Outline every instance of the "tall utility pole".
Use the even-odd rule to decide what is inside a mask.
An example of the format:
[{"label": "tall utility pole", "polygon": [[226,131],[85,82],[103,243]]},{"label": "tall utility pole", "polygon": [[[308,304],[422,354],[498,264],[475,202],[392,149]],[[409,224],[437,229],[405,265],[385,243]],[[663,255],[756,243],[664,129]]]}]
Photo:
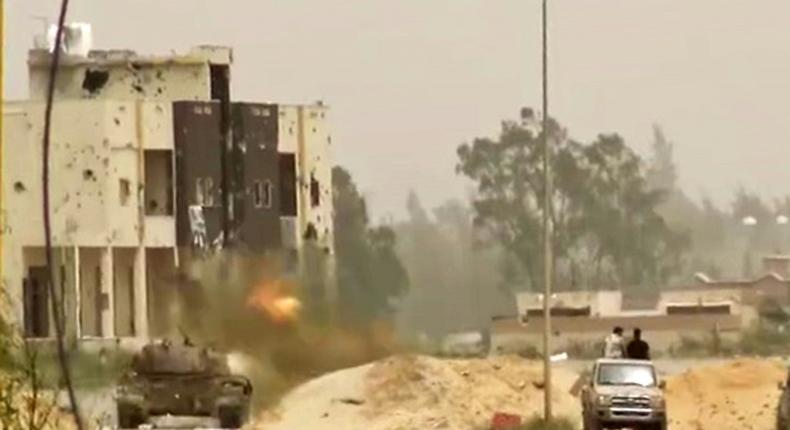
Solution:
[{"label": "tall utility pole", "polygon": [[542,123],[542,131],[544,182],[544,208],[543,212],[544,242],[544,291],[543,300],[544,322],[543,344],[544,372],[544,419],[549,422],[552,418],[552,405],[551,344],[550,340],[551,332],[551,293],[553,277],[553,257],[551,213],[552,201],[551,150],[549,134],[548,83],[548,67],[547,63],[548,57],[547,34],[547,0],[542,0],[542,108],[543,112]]}]

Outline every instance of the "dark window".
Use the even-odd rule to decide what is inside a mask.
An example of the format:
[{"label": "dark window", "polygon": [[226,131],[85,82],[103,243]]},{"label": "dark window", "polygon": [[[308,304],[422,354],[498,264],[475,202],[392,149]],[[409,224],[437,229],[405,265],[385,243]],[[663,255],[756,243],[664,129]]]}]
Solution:
[{"label": "dark window", "polygon": [[295,154],[289,153],[283,153],[279,155],[279,168],[280,176],[279,180],[280,186],[280,211],[282,216],[297,216],[296,181],[296,165]]},{"label": "dark window", "polygon": [[229,100],[229,92],[230,92],[228,75],[229,67],[226,65],[210,65],[211,97],[214,100],[224,101]]},{"label": "dark window", "polygon": [[131,193],[131,188],[129,180],[125,179],[119,179],[119,201],[122,206],[127,206],[128,204]]},{"label": "dark window", "polygon": [[253,184],[253,202],[255,207],[258,208],[262,207],[264,202],[264,190],[263,184],[259,181],[255,181]]},{"label": "dark window", "polygon": [[321,198],[320,193],[320,185],[313,175],[311,175],[310,184],[310,193],[311,203],[312,207],[316,207],[320,205]]},{"label": "dark window", "polygon": [[129,289],[128,287],[129,298],[128,296],[130,311],[129,320],[131,331],[130,335],[132,336],[136,335],[135,316],[135,285],[134,266],[130,266],[127,272]]},{"label": "dark window", "polygon": [[29,273],[29,277],[23,281],[24,321],[25,337],[45,337],[49,336],[49,317],[48,306],[49,298],[47,269],[44,267],[31,267]]},{"label": "dark window", "polygon": [[95,270],[94,274],[95,278],[95,301],[93,305],[95,306],[94,317],[94,322],[96,329],[96,336],[101,337],[103,336],[102,314],[104,309],[104,299],[103,301],[104,294],[102,286],[102,272],[100,266],[95,266]]},{"label": "dark window", "polygon": [[146,207],[146,215],[174,215],[173,202],[173,153],[169,150],[145,150],[144,159],[145,180],[144,182],[143,197]]}]

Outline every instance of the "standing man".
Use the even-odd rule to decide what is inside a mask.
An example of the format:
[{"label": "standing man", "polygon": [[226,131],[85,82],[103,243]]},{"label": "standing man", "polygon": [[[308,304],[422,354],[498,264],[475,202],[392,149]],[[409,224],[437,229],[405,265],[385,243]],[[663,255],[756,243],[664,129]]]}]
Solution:
[{"label": "standing man", "polygon": [[628,358],[632,359],[641,360],[650,360],[649,344],[641,339],[641,328],[635,328],[633,332],[633,338],[628,344],[626,350]]},{"label": "standing man", "polygon": [[623,331],[622,327],[616,326],[610,335],[606,337],[604,347],[604,358],[624,358],[626,354],[626,350],[623,337]]}]

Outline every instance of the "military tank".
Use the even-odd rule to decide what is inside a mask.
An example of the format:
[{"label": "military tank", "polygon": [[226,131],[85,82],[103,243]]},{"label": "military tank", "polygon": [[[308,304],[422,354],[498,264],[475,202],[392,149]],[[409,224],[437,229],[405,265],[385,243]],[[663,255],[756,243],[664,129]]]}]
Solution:
[{"label": "military tank", "polygon": [[164,341],[146,345],[133,357],[131,368],[119,381],[116,391],[118,426],[123,429],[137,428],[142,425],[150,423],[152,418],[159,416],[200,416],[216,418],[222,428],[241,428],[249,418],[249,407],[253,387],[248,378],[230,373],[226,355],[208,348],[194,346],[189,341],[179,344]]}]

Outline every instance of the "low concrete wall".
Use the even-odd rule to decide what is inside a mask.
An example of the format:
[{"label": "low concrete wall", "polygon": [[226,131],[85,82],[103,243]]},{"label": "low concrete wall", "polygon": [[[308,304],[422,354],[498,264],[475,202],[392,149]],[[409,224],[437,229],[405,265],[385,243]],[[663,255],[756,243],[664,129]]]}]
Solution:
[{"label": "low concrete wall", "polygon": [[[731,315],[662,315],[654,316],[600,318],[568,318],[558,317],[552,319],[552,335],[553,351],[558,352],[566,351],[582,344],[592,344],[602,341],[616,325],[626,329],[626,338],[634,327],[642,328],[644,339],[649,342],[653,351],[664,352],[679,344],[683,338],[703,340],[709,339],[716,326],[724,340],[734,340],[738,338],[741,327],[741,317]],[[524,326],[513,320],[494,321],[492,328],[492,340],[491,351],[496,352],[514,352],[531,347],[540,350],[542,339],[543,322],[541,318],[532,318]]]}]

